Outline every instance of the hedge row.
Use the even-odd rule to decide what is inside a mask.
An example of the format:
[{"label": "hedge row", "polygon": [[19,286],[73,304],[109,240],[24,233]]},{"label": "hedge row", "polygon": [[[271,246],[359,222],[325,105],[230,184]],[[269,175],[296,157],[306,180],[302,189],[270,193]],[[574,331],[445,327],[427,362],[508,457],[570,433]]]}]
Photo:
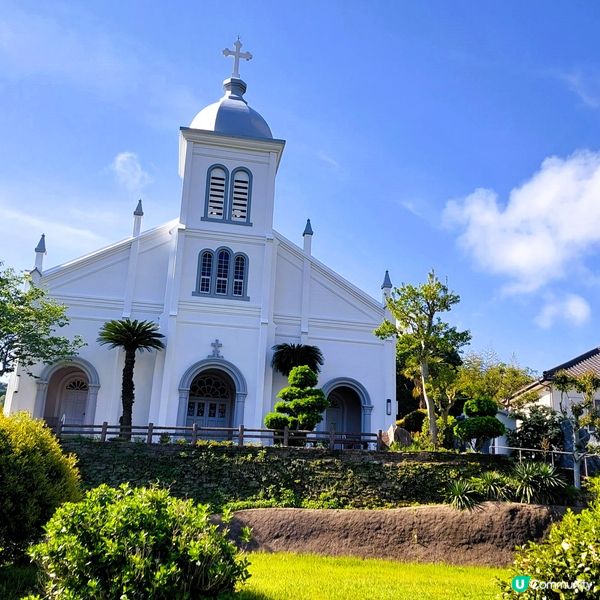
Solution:
[{"label": "hedge row", "polygon": [[421,453],[417,454],[346,452],[311,449],[243,447],[213,445],[181,446],[174,444],[148,446],[143,444],[115,442],[100,442],[78,439],[62,442],[65,449],[76,454],[84,485],[89,488],[105,483],[114,486],[127,482],[135,486],[145,486],[158,482],[169,487],[174,495],[212,504],[215,509],[225,504],[261,501],[266,505],[344,508],[377,508],[422,503],[438,503],[443,501],[448,482],[452,480],[479,476],[487,470],[506,470],[510,463],[501,457],[439,453]]}]

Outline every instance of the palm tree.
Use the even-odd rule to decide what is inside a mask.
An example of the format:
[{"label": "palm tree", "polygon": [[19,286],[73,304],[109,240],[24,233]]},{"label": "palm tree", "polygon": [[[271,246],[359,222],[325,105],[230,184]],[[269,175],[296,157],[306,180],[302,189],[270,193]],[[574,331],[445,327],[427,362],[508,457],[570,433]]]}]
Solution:
[{"label": "palm tree", "polygon": [[123,413],[120,421],[121,427],[121,437],[125,439],[131,439],[132,411],[134,399],[134,383],[133,378],[136,354],[138,350],[142,351],[154,349],[159,350],[165,347],[161,339],[165,336],[159,332],[157,324],[150,321],[141,321],[126,318],[119,320],[112,320],[105,323],[100,330],[97,342],[102,345],[108,345],[112,348],[124,348],[125,358],[122,376],[122,405]]},{"label": "palm tree", "polygon": [[274,352],[270,366],[287,377],[294,367],[301,366],[307,366],[317,374],[320,372],[320,368],[324,363],[323,355],[321,351],[318,347],[310,345],[289,343],[283,343],[271,347]]}]

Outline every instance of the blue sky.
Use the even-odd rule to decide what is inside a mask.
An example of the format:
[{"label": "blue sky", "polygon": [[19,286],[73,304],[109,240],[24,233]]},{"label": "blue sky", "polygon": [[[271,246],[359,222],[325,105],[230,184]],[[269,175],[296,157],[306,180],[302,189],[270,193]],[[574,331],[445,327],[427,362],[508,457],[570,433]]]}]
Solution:
[{"label": "blue sky", "polygon": [[43,231],[47,234],[48,267],[129,235],[136,198],[143,197],[146,227],[157,225],[178,215],[181,187],[177,173],[178,133],[202,107],[217,99],[231,67],[220,51],[239,35],[255,59],[241,66],[249,103],[265,117],[276,137],[288,140],[277,181],[275,227],[298,244],[307,216],[314,227],[313,254],[378,299],[384,271],[388,267],[394,283],[423,281],[432,267],[463,299],[450,318],[457,326],[472,330],[474,351],[493,349],[501,357],[542,371],[600,344],[598,332],[600,272],[600,66],[600,3],[573,1],[285,2],[204,1],[200,2],[25,2],[0,2],[0,255],[7,264],[24,269],[33,266],[33,249]]}]

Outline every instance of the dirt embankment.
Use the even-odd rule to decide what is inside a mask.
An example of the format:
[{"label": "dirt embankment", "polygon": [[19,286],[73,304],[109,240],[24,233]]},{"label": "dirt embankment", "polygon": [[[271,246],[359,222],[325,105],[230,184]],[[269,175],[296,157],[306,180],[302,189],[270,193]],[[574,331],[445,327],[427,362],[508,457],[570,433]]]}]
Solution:
[{"label": "dirt embankment", "polygon": [[515,546],[543,538],[552,522],[561,518],[565,508],[507,503],[486,503],[474,511],[459,511],[443,505],[410,507],[384,510],[254,509],[237,512],[232,523],[232,533],[236,538],[242,526],[250,526],[254,532],[250,550],[306,552],[328,555],[346,555],[420,562],[442,562],[459,565],[468,564],[503,566],[512,562]]}]

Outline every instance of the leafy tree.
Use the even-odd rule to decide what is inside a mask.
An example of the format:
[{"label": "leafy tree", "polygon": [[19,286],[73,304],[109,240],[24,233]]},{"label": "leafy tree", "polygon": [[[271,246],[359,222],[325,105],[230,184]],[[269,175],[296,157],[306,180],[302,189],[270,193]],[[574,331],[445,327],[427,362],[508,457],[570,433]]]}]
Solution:
[{"label": "leafy tree", "polygon": [[526,410],[519,410],[513,411],[509,414],[519,423],[517,429],[507,432],[507,438],[509,445],[513,447],[549,450],[562,450],[564,446],[563,433],[561,427],[562,418],[557,412],[546,406],[533,405]]},{"label": "leafy tree", "polygon": [[289,386],[282,389],[277,396],[283,401],[275,403],[274,412],[268,413],[265,417],[265,425],[272,429],[283,429],[286,425],[291,431],[300,430],[312,431],[317,424],[321,422],[324,412],[328,407],[329,403],[322,390],[314,387],[317,383],[317,374],[307,366],[299,366],[292,369],[288,378]]},{"label": "leafy tree", "polygon": [[432,270],[428,276],[427,282],[418,286],[404,284],[399,288],[395,288],[387,302],[387,306],[395,320],[396,325],[386,320],[375,330],[375,334],[384,339],[396,334],[398,353],[405,356],[407,367],[418,373],[430,423],[430,437],[435,446],[438,440],[437,432],[435,404],[428,391],[432,367],[444,361],[444,357],[458,355],[458,351],[471,340],[470,331],[460,331],[441,320],[439,314],[450,310],[460,301],[460,297],[452,292],[436,276]]},{"label": "leafy tree", "polygon": [[[507,404],[509,399],[519,390],[534,380],[533,373],[530,369],[521,367],[515,362],[507,363],[500,361],[495,353],[490,352],[471,353],[464,357],[462,364],[458,369],[456,383],[460,395],[466,398],[485,397],[491,398],[502,404]],[[534,399],[527,395],[526,400]]]},{"label": "leafy tree", "polygon": [[56,335],[55,331],[67,325],[66,307],[57,303],[48,297],[44,289],[33,285],[28,275],[20,275],[10,268],[0,269],[0,377],[13,370],[18,364],[26,369],[37,363],[51,363],[72,357],[84,343],[81,337],[76,336],[72,341],[63,336]]},{"label": "leafy tree", "polygon": [[164,335],[158,332],[158,324],[148,321],[141,321],[126,318],[119,320],[112,320],[105,323],[100,330],[97,341],[102,345],[108,345],[112,348],[122,348],[125,353],[124,365],[122,375],[122,407],[123,411],[121,419],[121,436],[126,439],[131,439],[132,412],[134,399],[134,384],[133,380],[136,352],[155,349],[159,350],[165,347],[162,341]]},{"label": "leafy tree", "polygon": [[[563,422],[567,424],[571,439],[574,468],[574,484],[576,488],[581,488],[581,466],[588,451],[589,434],[588,427],[600,428],[600,412],[594,402],[596,392],[600,387],[600,378],[592,370],[578,376],[574,376],[563,370],[558,372],[554,377],[554,385],[561,393],[560,410]],[[570,390],[582,395],[582,401],[573,400],[565,404],[564,400]]]},{"label": "leafy tree", "polygon": [[320,368],[324,363],[324,359],[321,351],[318,347],[304,344],[286,343],[274,345],[272,349],[274,352],[271,363],[274,369],[287,377],[294,367],[306,365],[313,371],[318,374],[320,372]]}]

